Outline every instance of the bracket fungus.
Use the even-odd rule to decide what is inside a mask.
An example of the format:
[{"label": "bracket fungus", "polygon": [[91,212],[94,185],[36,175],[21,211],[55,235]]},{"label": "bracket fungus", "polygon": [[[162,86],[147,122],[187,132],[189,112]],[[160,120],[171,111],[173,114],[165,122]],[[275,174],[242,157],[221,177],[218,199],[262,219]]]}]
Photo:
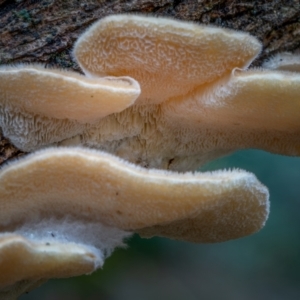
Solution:
[{"label": "bracket fungus", "polygon": [[[89,273],[102,266],[103,260],[133,232],[146,236],[156,235],[194,242],[220,242],[254,233],[264,226],[269,212],[269,191],[251,174],[241,170],[187,173],[182,172],[194,171],[206,162],[239,149],[256,148],[287,155],[300,155],[300,131],[300,75],[296,72],[262,69],[247,69],[261,51],[261,43],[249,34],[169,19],[129,15],[108,16],[95,23],[76,42],[73,53],[85,76],[67,71],[48,69],[38,65],[4,66],[0,67],[0,125],[4,135],[21,150],[30,152],[51,146],[8,164],[0,169],[0,273],[9,275],[0,277],[0,287],[3,297],[13,297],[52,277],[64,277]],[[21,265],[25,272],[17,272]]]}]

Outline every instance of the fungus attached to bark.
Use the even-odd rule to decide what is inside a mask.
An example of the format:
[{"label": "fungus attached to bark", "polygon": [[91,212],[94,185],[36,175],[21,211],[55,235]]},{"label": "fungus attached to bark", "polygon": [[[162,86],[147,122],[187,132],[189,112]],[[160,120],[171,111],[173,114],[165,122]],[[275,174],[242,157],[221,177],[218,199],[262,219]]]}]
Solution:
[{"label": "fungus attached to bark", "polygon": [[[260,43],[248,34],[168,19],[120,15],[104,18],[87,30],[78,40],[74,49],[74,57],[85,73],[87,77],[70,72],[46,69],[35,66],[0,67],[0,122],[4,135],[22,150],[30,151],[51,145],[67,145],[71,143],[103,150],[111,154],[79,148],[51,149],[39,152],[3,168],[0,172],[0,256],[13,260],[25,257],[29,264],[38,256],[46,267],[32,265],[32,271],[0,279],[2,291],[21,291],[52,276],[60,277],[90,272],[103,264],[103,259],[132,231],[147,236],[157,235],[196,242],[217,242],[252,234],[263,226],[268,215],[268,191],[253,175],[243,171],[221,171],[209,173],[185,174],[151,168],[184,171],[195,170],[208,161],[238,149],[257,148],[289,155],[299,155],[300,105],[300,75],[296,73],[257,69],[245,70],[262,49]],[[78,254],[82,269],[70,269],[68,263]],[[4,249],[23,249],[20,253],[11,251],[8,257]],[[60,262],[63,273],[53,272]],[[11,269],[9,274],[15,274],[16,269]],[[110,154],[124,158],[127,162]]]},{"label": "fungus attached to bark", "polygon": [[196,24],[169,19],[159,18],[147,18],[143,16],[127,15],[117,15],[107,17],[99,21],[89,28],[77,41],[74,48],[74,55],[75,59],[86,74],[93,77],[104,76],[123,76],[127,74],[137,80],[141,84],[142,89],[138,104],[157,104],[177,96],[183,96],[200,86],[205,88],[206,84],[214,81],[230,73],[234,67],[246,68],[261,51],[261,44],[253,37],[245,33],[207,26],[200,26]]},{"label": "fungus attached to bark", "polygon": [[260,43],[248,34],[165,19],[118,15],[104,18],[87,30],[78,40],[74,49],[74,56],[85,73],[94,77],[107,75],[122,76],[130,76],[138,80],[141,86],[141,95],[133,106],[117,114],[111,115],[101,120],[94,126],[88,126],[79,139],[82,145],[103,149],[143,166],[184,171],[198,168],[206,162],[239,149],[256,148],[287,155],[299,155],[300,108],[299,110],[300,74],[257,69],[246,70],[253,59],[259,54],[261,47]]}]

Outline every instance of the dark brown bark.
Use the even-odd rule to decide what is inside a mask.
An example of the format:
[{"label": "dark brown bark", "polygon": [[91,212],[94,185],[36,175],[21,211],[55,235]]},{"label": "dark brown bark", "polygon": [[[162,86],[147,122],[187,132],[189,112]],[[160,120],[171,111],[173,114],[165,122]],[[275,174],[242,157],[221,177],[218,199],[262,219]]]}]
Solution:
[{"label": "dark brown bark", "polygon": [[[0,0],[0,64],[33,63],[42,63],[49,66],[78,70],[70,55],[73,44],[80,34],[90,25],[97,20],[109,14],[126,13],[134,13],[153,14],[159,16],[168,16],[185,20],[191,20],[198,23],[211,24],[223,27],[245,31],[250,33],[262,41],[264,48],[260,57],[255,61],[254,65],[259,66],[263,60],[270,56],[283,51],[300,52],[300,7],[299,0],[265,0],[261,1],[245,0],[134,0],[127,1],[117,0],[28,0]],[[20,155],[20,151],[15,148],[3,137],[0,143],[0,163],[10,158]]]}]

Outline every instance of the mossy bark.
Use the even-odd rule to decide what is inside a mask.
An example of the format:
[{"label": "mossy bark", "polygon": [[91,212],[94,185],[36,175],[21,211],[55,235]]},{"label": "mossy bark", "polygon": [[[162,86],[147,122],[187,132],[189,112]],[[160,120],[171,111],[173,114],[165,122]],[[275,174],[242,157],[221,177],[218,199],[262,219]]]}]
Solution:
[{"label": "mossy bark", "polygon": [[[214,25],[248,32],[258,38],[263,44],[263,51],[258,59],[253,64],[259,67],[262,61],[278,52],[286,51],[300,53],[300,5],[299,0],[265,0],[261,1],[245,0],[131,0],[35,0],[0,0],[0,64],[35,63],[41,63],[48,66],[77,70],[79,71],[70,54],[74,42],[83,31],[95,21],[109,14],[128,13],[138,13],[172,17],[178,19],[194,21],[198,23]],[[3,137],[0,141],[0,162],[23,154]]]}]

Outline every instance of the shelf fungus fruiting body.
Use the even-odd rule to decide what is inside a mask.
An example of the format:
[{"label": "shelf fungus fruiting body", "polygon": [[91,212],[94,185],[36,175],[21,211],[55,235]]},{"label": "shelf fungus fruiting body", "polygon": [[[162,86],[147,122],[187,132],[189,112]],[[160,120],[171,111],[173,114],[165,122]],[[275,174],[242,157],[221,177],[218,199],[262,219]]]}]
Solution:
[{"label": "shelf fungus fruiting body", "polygon": [[[97,22],[83,33],[74,46],[73,55],[84,74],[45,68],[39,65],[0,66],[0,126],[4,135],[21,150],[33,153],[0,169],[0,273],[9,275],[0,277],[1,297],[12,298],[52,277],[65,277],[89,273],[102,266],[104,259],[131,234],[136,232],[144,236],[155,235],[195,242],[220,242],[252,234],[264,226],[269,212],[269,191],[251,174],[241,170],[188,173],[196,170],[206,162],[239,149],[256,148],[287,155],[300,155],[300,131],[300,75],[296,72],[283,71],[271,66],[266,69],[247,69],[261,51],[261,43],[249,34],[169,19],[126,15],[108,16]],[[17,272],[18,268],[23,268],[24,272]],[[33,152],[46,147],[51,148]]]},{"label": "shelf fungus fruiting body", "polygon": [[268,191],[252,174],[238,170],[207,173],[179,173],[161,170],[150,170],[134,165],[112,155],[93,150],[78,148],[52,148],[34,153],[22,160],[10,164],[2,169],[0,176],[0,230],[5,233],[0,235],[0,267],[4,276],[0,277],[0,287],[16,286],[26,278],[33,286],[40,280],[52,277],[65,277],[88,273],[102,266],[105,256],[111,252],[114,247],[122,245],[122,240],[132,232],[136,232],[144,236],[156,235],[194,242],[219,242],[241,237],[256,232],[264,225],[269,212]]}]

